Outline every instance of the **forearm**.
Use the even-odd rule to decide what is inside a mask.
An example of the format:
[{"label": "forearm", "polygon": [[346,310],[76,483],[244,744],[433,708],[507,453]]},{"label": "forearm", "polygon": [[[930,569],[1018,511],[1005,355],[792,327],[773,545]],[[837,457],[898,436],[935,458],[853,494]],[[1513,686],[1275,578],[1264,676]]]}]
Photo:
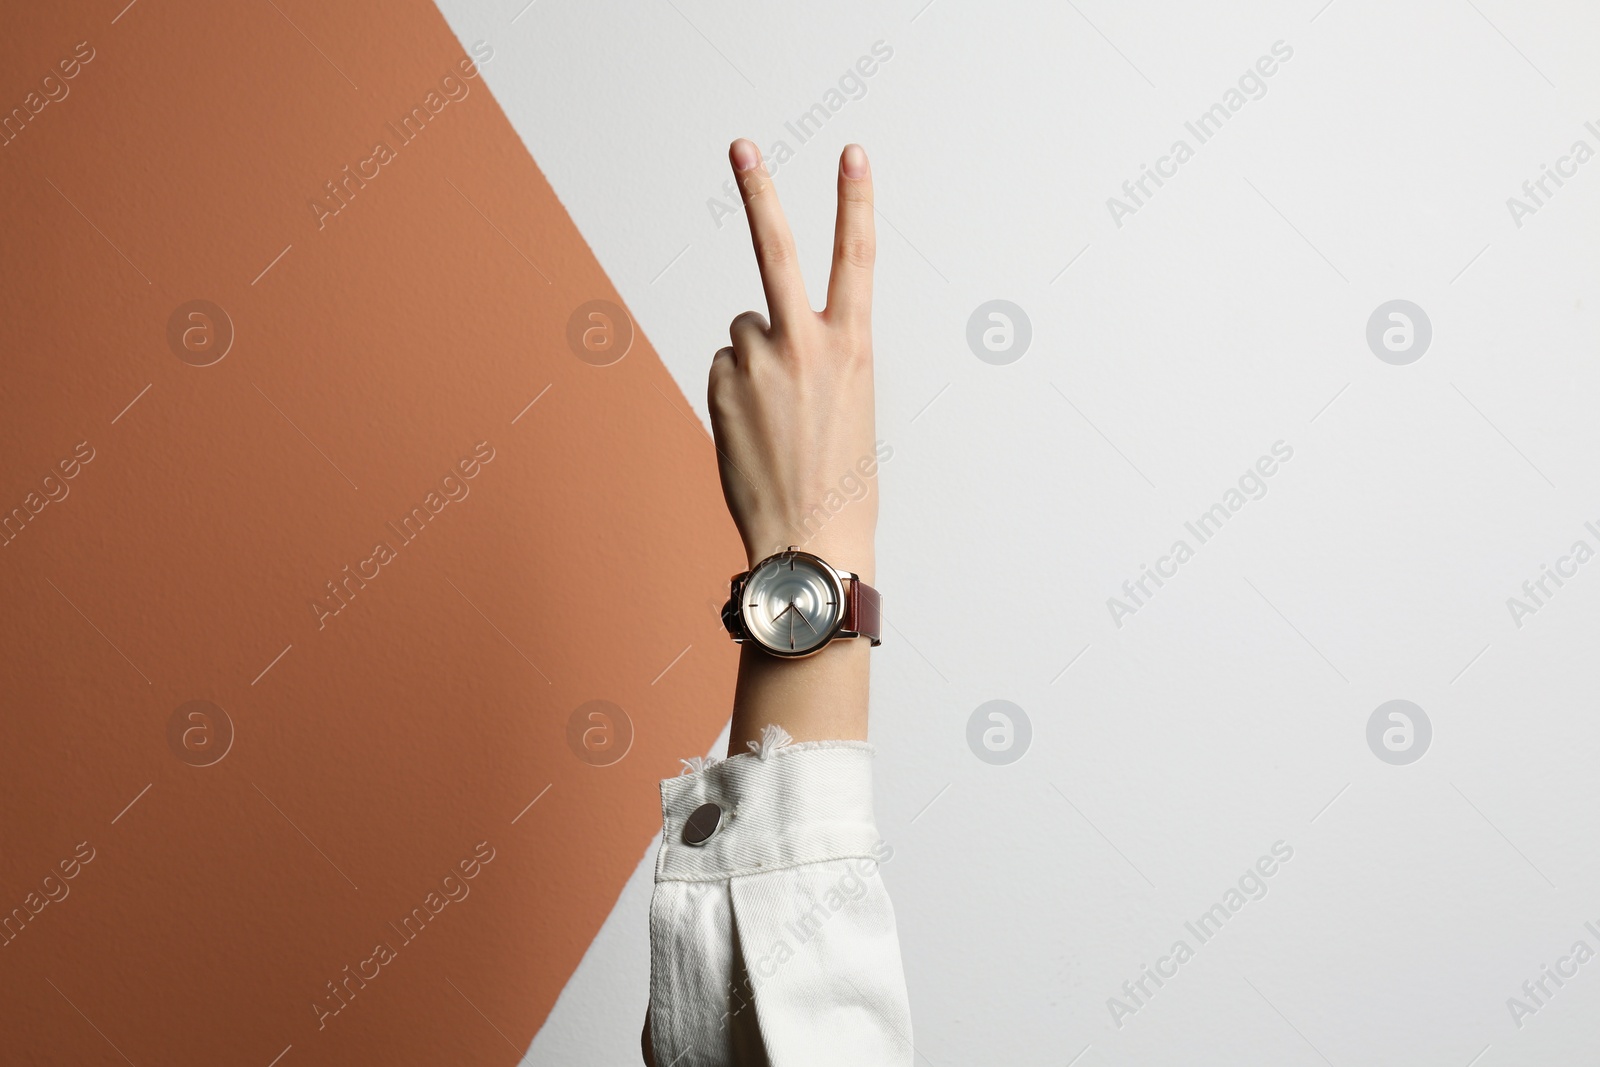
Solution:
[{"label": "forearm", "polygon": [[868,727],[869,645],[865,640],[835,641],[816,654],[799,660],[784,660],[771,656],[749,643],[742,648],[734,703],[729,748],[730,754],[747,751],[747,742],[758,740],[766,724],[778,724],[796,741],[825,740],[866,740]]},{"label": "forearm", "polygon": [[[780,725],[794,741],[868,739],[869,643],[866,639],[835,640],[810,656],[791,659],[770,655],[752,641],[742,646],[733,706],[729,755],[747,751],[747,743],[759,739],[766,724]],[[840,569],[855,573],[864,584],[875,585],[875,554],[872,527],[853,527],[840,534],[832,525],[796,548],[818,555]],[[790,547],[783,537],[769,531],[764,540],[756,533],[747,549],[751,568],[771,553]],[[877,514],[876,483],[865,480],[863,496],[849,505],[859,514]],[[798,514],[787,528],[791,532],[805,529]]]},{"label": "forearm", "polygon": [[[662,782],[663,826],[651,912],[652,1005],[642,1037],[645,1061],[703,1067],[759,1062],[910,1067],[909,1011],[892,907],[876,869],[893,854],[873,821],[868,716],[869,658],[882,618],[874,583],[877,501],[870,305],[874,230],[870,172],[861,148],[850,145],[841,156],[834,255],[826,311],[812,311],[773,184],[752,143],[741,140],[730,148],[772,317],[740,314],[709,370],[708,403],[724,495],[745,547],[749,572],[736,579],[723,619],[742,644],[727,760],[688,760],[684,774]],[[758,954],[792,936],[793,923],[820,924],[819,913],[829,918],[778,960]]]}]

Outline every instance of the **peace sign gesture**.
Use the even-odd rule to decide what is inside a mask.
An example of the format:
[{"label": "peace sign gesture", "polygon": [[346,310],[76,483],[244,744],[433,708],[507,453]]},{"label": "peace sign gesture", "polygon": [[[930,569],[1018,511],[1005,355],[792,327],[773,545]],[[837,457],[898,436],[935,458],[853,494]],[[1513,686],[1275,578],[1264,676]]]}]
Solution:
[{"label": "peace sign gesture", "polygon": [[874,432],[871,308],[875,239],[871,174],[865,152],[857,145],[847,145],[840,160],[836,228],[826,310],[814,312],[806,295],[795,244],[772,181],[754,143],[741,138],[731,145],[729,155],[747,216],[771,320],[752,310],[735,317],[730,327],[731,345],[717,352],[711,365],[708,398],[724,494],[752,564],[790,545],[807,548],[836,566],[872,580],[877,501],[875,478],[879,459]]}]

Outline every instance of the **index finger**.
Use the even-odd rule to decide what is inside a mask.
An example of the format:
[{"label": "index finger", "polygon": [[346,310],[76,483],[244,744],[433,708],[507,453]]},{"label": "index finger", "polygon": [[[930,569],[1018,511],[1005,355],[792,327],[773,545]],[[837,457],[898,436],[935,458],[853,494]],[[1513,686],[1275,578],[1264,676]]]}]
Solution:
[{"label": "index finger", "polygon": [[775,327],[785,320],[810,309],[799,267],[795,242],[779,203],[775,187],[753,142],[742,138],[731,143],[729,154],[749,222],[753,245],[769,308],[769,317]]}]

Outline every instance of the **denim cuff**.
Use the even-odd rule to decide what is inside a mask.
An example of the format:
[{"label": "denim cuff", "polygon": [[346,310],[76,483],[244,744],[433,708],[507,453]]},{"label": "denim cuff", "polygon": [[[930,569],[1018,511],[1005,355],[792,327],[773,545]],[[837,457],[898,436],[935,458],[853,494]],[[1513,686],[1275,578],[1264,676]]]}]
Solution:
[{"label": "denim cuff", "polygon": [[[866,741],[842,740],[791,743],[780,728],[768,726],[760,743],[751,743],[752,752],[738,754],[721,761],[687,761],[689,772],[660,782],[663,817],[663,841],[657,857],[655,881],[714,881],[801,865],[853,857],[874,858],[879,839],[873,815],[871,765],[875,749]],[[695,845],[708,827],[715,825],[714,832]],[[703,810],[690,827],[690,816]]]}]

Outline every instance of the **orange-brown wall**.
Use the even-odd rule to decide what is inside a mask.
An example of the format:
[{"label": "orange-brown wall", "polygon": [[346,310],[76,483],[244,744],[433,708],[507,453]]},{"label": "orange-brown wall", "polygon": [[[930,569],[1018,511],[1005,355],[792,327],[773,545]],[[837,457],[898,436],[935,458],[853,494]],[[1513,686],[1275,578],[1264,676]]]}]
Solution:
[{"label": "orange-brown wall", "polygon": [[[741,557],[721,506],[711,445],[641,332],[620,362],[596,367],[569,349],[568,318],[590,300],[621,301],[482,82],[457,69],[467,55],[430,3],[184,2],[11,5],[0,33],[0,107],[9,112],[85,40],[94,55],[0,152],[4,277],[0,331],[0,511],[25,510],[0,545],[3,606],[0,915],[23,909],[0,944],[6,1063],[380,1064],[516,1063],[660,824],[654,782],[709,745],[724,720],[734,658],[709,606]],[[634,723],[632,750],[608,767],[581,759],[567,741],[572,712],[593,699],[614,701]],[[193,299],[215,302],[230,316],[236,337],[222,360],[180,359],[167,335],[173,311]],[[473,451],[493,454],[408,544],[391,527]],[[383,138],[395,155],[336,215],[320,219],[309,203]],[[467,88],[403,146],[388,128],[449,74]],[[381,542],[395,555],[333,615],[328,588]],[[225,728],[168,729],[188,701],[211,701],[233,724],[231,748],[209,767]],[[382,942],[394,953],[337,1014],[326,984],[364,967]],[[451,871],[450,901],[408,943],[395,928],[414,907],[438,906]]]}]

